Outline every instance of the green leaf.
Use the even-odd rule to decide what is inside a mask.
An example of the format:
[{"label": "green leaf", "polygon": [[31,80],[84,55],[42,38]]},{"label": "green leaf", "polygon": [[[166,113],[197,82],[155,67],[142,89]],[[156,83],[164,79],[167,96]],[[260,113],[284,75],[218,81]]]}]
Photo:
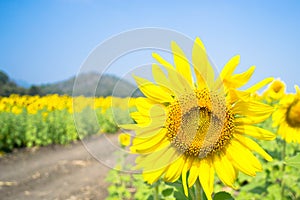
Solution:
[{"label": "green leaf", "polygon": [[154,200],[154,198],[152,194],[149,196],[148,196],[147,200]]},{"label": "green leaf", "polygon": [[166,185],[172,186],[173,187],[179,192],[183,194],[184,194],[184,190],[183,189],[182,184],[178,179],[177,181],[172,183],[168,182],[166,182]]},{"label": "green leaf", "polygon": [[175,190],[174,195],[175,199],[188,200],[188,199],[183,193],[176,191]]},{"label": "green leaf", "polygon": [[292,157],[286,159],[285,164],[289,166],[294,166],[292,167],[300,168],[300,154],[299,152],[296,156]]},{"label": "green leaf", "polygon": [[[267,190],[268,190],[269,195],[268,195],[270,199],[278,199],[279,196],[280,198],[281,194],[281,190],[282,190],[280,185],[278,184],[273,184],[269,186]],[[287,198],[282,198],[285,199]]]},{"label": "green leaf", "polygon": [[162,193],[164,197],[169,196],[173,193],[174,189],[172,188],[168,188],[164,190],[163,189]]},{"label": "green leaf", "polygon": [[234,199],[229,193],[222,191],[223,192],[219,192],[214,195],[213,200],[234,200]]}]

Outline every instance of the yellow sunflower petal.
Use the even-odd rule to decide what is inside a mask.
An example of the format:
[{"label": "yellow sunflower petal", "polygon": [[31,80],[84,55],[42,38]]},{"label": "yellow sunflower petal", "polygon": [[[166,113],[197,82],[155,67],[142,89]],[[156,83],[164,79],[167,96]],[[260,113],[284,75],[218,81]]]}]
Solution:
[{"label": "yellow sunflower petal", "polygon": [[200,171],[199,169],[200,165],[200,159],[196,159],[198,158],[194,159],[194,162],[193,162],[189,172],[188,181],[188,187],[192,187],[197,179],[199,175]]},{"label": "yellow sunflower petal", "polygon": [[237,188],[234,185],[235,180],[237,175],[236,172],[231,163],[225,155],[221,154],[222,155],[215,155],[213,156],[213,160],[214,168],[218,176],[223,183],[233,188]]},{"label": "yellow sunflower petal", "polygon": [[251,116],[251,117],[254,121],[256,117],[257,118],[262,121],[263,121],[269,117],[272,113],[274,110],[274,108],[266,104],[261,103],[256,101],[238,101],[234,106],[232,109],[232,111],[236,114],[243,116]]},{"label": "yellow sunflower petal", "polygon": [[181,74],[179,74],[176,70],[168,68],[165,68],[168,73],[169,80],[170,82],[169,89],[171,89],[173,93],[177,96],[179,96],[184,93],[188,93],[192,92],[194,88],[187,82]]},{"label": "yellow sunflower petal", "polygon": [[192,52],[192,59],[197,80],[198,87],[201,88],[206,87],[206,85],[211,86],[214,80],[214,70],[211,65],[207,55],[205,47],[201,40],[197,37],[195,40]]},{"label": "yellow sunflower petal", "polygon": [[140,128],[141,127],[137,124],[119,124],[118,127],[126,130],[135,130]]},{"label": "yellow sunflower petal", "polygon": [[186,160],[186,157],[183,155],[179,155],[181,156],[176,156],[179,158],[174,161],[174,162],[170,164],[165,174],[164,179],[165,181],[170,182],[175,182],[180,177],[182,170],[183,167]]},{"label": "yellow sunflower petal", "polygon": [[210,158],[206,158],[206,159],[201,160],[199,170],[199,179],[208,200],[210,200],[212,199],[211,196],[213,192],[214,180],[214,168],[212,162]]},{"label": "yellow sunflower petal", "polygon": [[245,134],[254,137],[258,139],[265,140],[272,140],[276,138],[276,135],[269,131],[255,126],[247,125],[243,125],[245,126],[241,126],[235,127],[235,132],[239,134]]},{"label": "yellow sunflower petal", "polygon": [[173,65],[171,64],[160,56],[160,55],[156,53],[152,53],[152,57],[157,60],[160,64],[168,68],[174,69]]},{"label": "yellow sunflower petal", "polygon": [[169,87],[170,83],[166,76],[162,70],[157,64],[153,64],[152,67],[152,71],[153,77],[156,83],[163,89],[168,93],[172,95],[173,95],[172,89]]},{"label": "yellow sunflower petal", "polygon": [[150,165],[145,168],[145,170],[150,170],[164,168],[168,166],[169,164],[174,162],[174,160],[178,159],[176,149],[170,146],[168,146],[166,147],[167,151],[163,154],[161,154],[158,158],[157,155],[151,155],[154,154],[157,152],[160,153],[157,151],[152,153],[150,156],[154,158],[155,156],[155,159]]},{"label": "yellow sunflower petal", "polygon": [[243,101],[249,101],[250,97],[251,94],[247,92],[241,91],[235,90],[237,89],[233,89],[229,88],[231,89],[227,89],[228,95],[226,97],[227,100],[232,104],[236,103],[234,102]]},{"label": "yellow sunflower petal", "polygon": [[150,153],[145,155],[139,156],[136,160],[137,166],[136,164],[137,169],[139,169],[143,168],[144,170],[144,172],[149,172],[158,170],[162,168],[165,168],[171,163],[179,157],[176,157],[176,150],[169,145],[169,146],[166,147],[161,149],[161,150]]},{"label": "yellow sunflower petal", "polygon": [[157,106],[153,106],[151,110],[149,112],[151,113],[134,112],[130,113],[130,116],[137,122],[139,127],[145,129],[144,133],[145,131],[149,129],[160,128],[162,127],[166,119],[166,115],[162,112],[164,112],[164,109],[161,107],[163,106],[155,105]]},{"label": "yellow sunflower petal", "polygon": [[234,137],[242,144],[249,149],[256,152],[262,156],[262,157],[268,161],[272,161],[273,160],[271,156],[262,148],[254,141],[251,139],[247,137],[245,137],[241,135],[235,134]]},{"label": "yellow sunflower petal", "polygon": [[149,81],[145,79],[135,76],[134,77],[136,82],[139,88],[145,96],[146,96],[151,99],[160,103],[163,103],[172,101],[173,99],[170,93],[167,93],[165,90]]},{"label": "yellow sunflower petal", "polygon": [[255,176],[257,171],[262,171],[262,168],[260,163],[254,155],[246,148],[238,142],[236,142],[233,138],[230,145],[228,145],[226,152],[228,156],[232,162],[235,167],[242,172],[250,176]]},{"label": "yellow sunflower petal", "polygon": [[142,173],[143,179],[150,184],[153,184],[155,182],[161,177],[165,170],[166,169],[162,168],[154,171],[148,172],[146,172]]},{"label": "yellow sunflower petal", "polygon": [[195,157],[187,157],[186,162],[184,164],[181,175],[182,177],[182,183],[185,195],[188,196],[188,192],[187,177],[187,173],[190,168],[192,165],[194,158]]},{"label": "yellow sunflower petal", "polygon": [[139,148],[139,146],[143,147],[143,146],[147,147],[151,147],[151,146],[156,144],[163,140],[167,131],[166,129],[160,129],[156,131],[156,134],[154,134],[149,137],[144,137],[136,136],[133,141],[133,144],[132,142],[134,148]]},{"label": "yellow sunflower petal", "polygon": [[188,197],[188,192],[187,181],[187,177],[186,177],[188,169],[188,165],[189,164],[185,163],[183,168],[182,171],[181,175],[182,177],[182,183],[185,195]]},{"label": "yellow sunflower petal", "polygon": [[247,71],[240,74],[236,74],[232,76],[230,81],[231,82],[230,84],[230,88],[239,88],[246,84],[248,82],[252,75],[255,69],[255,66],[251,66],[253,67],[250,67]]},{"label": "yellow sunflower petal", "polygon": [[176,68],[177,72],[181,75],[182,75],[185,80],[191,85],[189,86],[193,86],[192,74],[191,71],[190,66],[185,54],[184,53],[180,47],[173,41],[171,44],[172,52],[173,50],[174,61]]},{"label": "yellow sunflower petal", "polygon": [[286,116],[285,115],[286,112],[285,109],[278,109],[273,113],[272,117],[273,123],[273,127],[277,127],[278,126],[283,122],[284,122]]},{"label": "yellow sunflower petal", "polygon": [[270,78],[265,78],[265,79],[252,86],[246,90],[244,91],[251,93],[252,93],[256,92],[260,89],[274,80],[274,78],[272,77],[268,77]]},{"label": "yellow sunflower petal", "polygon": [[265,120],[267,118],[264,116],[260,117],[256,116],[256,117],[249,116],[245,116],[245,117],[236,118],[234,121],[236,126],[249,125],[257,124]]},{"label": "yellow sunflower petal", "polygon": [[223,80],[227,80],[225,79],[230,78],[236,68],[240,62],[240,55],[235,55],[237,56],[232,57],[226,64],[222,70],[220,74],[220,75]]},{"label": "yellow sunflower petal", "polygon": [[130,152],[134,153],[135,154],[147,154],[152,153],[157,151],[161,151],[163,149],[167,148],[170,144],[168,140],[164,139],[165,140],[161,140],[160,143],[154,144],[153,144],[150,146],[146,146],[141,144],[134,146],[130,147]]},{"label": "yellow sunflower petal", "polygon": [[237,55],[233,57],[232,57],[225,65],[215,83],[214,91],[220,88],[225,86],[226,91],[227,90],[230,89],[232,85],[232,81],[234,81],[234,79],[232,77],[232,73],[233,73],[235,69],[238,65],[240,61],[240,57],[241,56]]},{"label": "yellow sunflower petal", "polygon": [[140,128],[135,130],[136,134],[136,138],[137,137],[142,139],[143,138],[149,138],[155,135],[159,132],[164,131],[161,129],[164,129],[163,124],[162,126],[161,122],[156,122],[158,123],[152,123],[152,124],[145,127],[140,127]]},{"label": "yellow sunflower petal", "polygon": [[149,98],[142,97],[138,97],[137,99],[136,97],[135,104],[135,105],[138,111],[139,110],[141,112],[146,112],[148,113],[151,108],[155,105],[155,102],[150,100]]},{"label": "yellow sunflower petal", "polygon": [[294,87],[296,91],[296,93],[299,97],[300,95],[300,89],[298,85],[295,85]]},{"label": "yellow sunflower petal", "polygon": [[288,130],[288,125],[284,122],[279,126],[278,131],[278,133],[282,138],[286,140],[286,142],[290,143],[291,141],[291,139],[289,137],[287,138],[286,134]]},{"label": "yellow sunflower petal", "polygon": [[151,120],[149,116],[144,114],[140,112],[133,112],[129,114],[131,115],[130,116],[139,124],[147,124],[151,122]]}]

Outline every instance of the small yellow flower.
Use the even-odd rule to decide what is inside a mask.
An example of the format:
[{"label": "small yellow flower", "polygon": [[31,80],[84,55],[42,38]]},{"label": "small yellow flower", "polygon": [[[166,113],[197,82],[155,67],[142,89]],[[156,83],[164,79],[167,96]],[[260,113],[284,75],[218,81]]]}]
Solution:
[{"label": "small yellow flower", "polygon": [[272,102],[272,101],[281,99],[285,94],[285,92],[286,86],[284,82],[279,79],[277,79],[273,81],[269,86],[263,93],[263,97],[268,101],[266,102]]},{"label": "small yellow flower", "polygon": [[289,94],[282,98],[279,103],[278,108],[273,114],[272,119],[273,117],[273,125],[274,127],[278,127],[278,134],[282,136],[282,138],[286,140],[288,142],[295,142],[300,143],[300,90],[298,86],[295,86],[296,92],[296,94]]},{"label": "small yellow flower", "polygon": [[119,136],[119,142],[121,146],[126,147],[130,145],[131,139],[130,135],[126,133],[121,133]]},{"label": "small yellow flower", "polygon": [[49,114],[48,112],[43,112],[42,114],[43,120],[46,120]]},{"label": "small yellow flower", "polygon": [[204,45],[198,37],[194,44],[192,52],[192,65],[196,76],[192,75],[190,63],[182,50],[174,41],[171,46],[174,59],[174,66],[154,52],[153,56],[161,65],[154,64],[152,69],[153,77],[156,83],[151,82],[143,78],[134,77],[140,89],[146,97],[136,98],[135,103],[138,111],[131,114],[137,124],[121,126],[125,128],[135,130],[136,134],[130,151],[138,154],[136,161],[138,170],[142,168],[144,180],[151,184],[155,182],[161,177],[168,182],[175,182],[181,177],[185,194],[188,195],[188,187],[194,186],[195,181],[199,180],[208,199],[210,200],[213,192],[215,172],[223,183],[235,189],[234,183],[240,171],[251,176],[255,176],[257,172],[262,171],[262,167],[259,161],[251,152],[256,152],[269,161],[273,159],[250,137],[265,140],[275,139],[275,135],[266,130],[253,125],[267,119],[273,111],[272,107],[255,101],[251,94],[274,79],[268,78],[244,91],[236,90],[248,82],[254,71],[254,66],[250,67],[247,71],[240,74],[232,74],[239,63],[239,56],[233,57],[225,66],[221,73],[217,78],[207,56]]}]

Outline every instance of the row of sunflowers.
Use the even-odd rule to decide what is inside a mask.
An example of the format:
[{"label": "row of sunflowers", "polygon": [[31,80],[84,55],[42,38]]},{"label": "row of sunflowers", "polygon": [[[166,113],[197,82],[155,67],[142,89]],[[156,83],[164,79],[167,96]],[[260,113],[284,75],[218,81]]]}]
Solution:
[{"label": "row of sunflowers", "polygon": [[[135,120],[136,124],[121,125],[123,129],[136,131],[130,142],[122,136],[119,141],[125,141],[122,146],[128,145],[128,151],[137,155],[135,169],[142,171],[142,180],[146,182],[151,193],[144,193],[142,198],[137,198],[135,193],[115,188],[124,186],[122,179],[108,180],[112,184],[108,200],[125,195],[123,199],[194,199],[198,200],[245,199],[300,199],[300,180],[299,176],[300,168],[300,89],[295,85],[295,94],[285,94],[285,84],[279,79],[269,77],[245,89],[240,89],[245,87],[255,70],[254,66],[241,73],[233,73],[241,60],[239,55],[232,57],[225,65],[220,74],[216,74],[208,57],[203,42],[197,37],[191,50],[193,52],[190,61],[178,44],[173,41],[171,45],[173,56],[173,63],[166,60],[156,53],[152,54],[157,63],[152,66],[153,81],[140,77],[134,77],[139,88],[145,96],[136,100],[136,112],[131,113],[131,117]],[[133,182],[137,182],[136,176],[126,177]],[[260,96],[259,92],[268,85],[268,89]]]},{"label": "row of sunflowers", "polygon": [[[118,130],[117,122],[122,123],[133,123],[128,113],[128,109],[134,109],[134,98],[103,97],[93,98],[79,96],[73,98],[69,96],[61,96],[54,94],[45,96],[26,96],[12,95],[8,97],[0,97],[0,151],[9,151],[17,147],[24,147],[41,146],[51,144],[65,144],[78,139],[87,135],[102,132],[112,133]],[[95,113],[98,121],[92,120]]]}]

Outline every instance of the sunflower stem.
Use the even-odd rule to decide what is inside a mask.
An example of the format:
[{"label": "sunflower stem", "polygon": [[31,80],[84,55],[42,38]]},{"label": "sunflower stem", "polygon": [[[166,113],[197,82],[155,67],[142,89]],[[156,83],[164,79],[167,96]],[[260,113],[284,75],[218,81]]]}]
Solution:
[{"label": "sunflower stem", "polygon": [[159,200],[159,184],[156,184],[154,188],[154,200]]},{"label": "sunflower stem", "polygon": [[206,197],[200,182],[198,178],[195,183],[196,188],[195,189],[195,199],[198,200],[203,200],[207,199],[204,197]]},{"label": "sunflower stem", "polygon": [[[192,188],[189,188],[188,187],[189,193],[190,196],[191,194],[191,199],[194,200],[196,199],[195,194],[195,190],[193,192]],[[194,187],[193,188],[196,189]]]},{"label": "sunflower stem", "polygon": [[[285,169],[285,164],[283,163],[282,168],[282,172],[281,187],[281,198],[282,200],[284,199],[285,187],[284,179]],[[283,140],[282,151],[282,155],[281,159],[282,163],[285,159],[286,153],[286,142],[287,141]]]}]

